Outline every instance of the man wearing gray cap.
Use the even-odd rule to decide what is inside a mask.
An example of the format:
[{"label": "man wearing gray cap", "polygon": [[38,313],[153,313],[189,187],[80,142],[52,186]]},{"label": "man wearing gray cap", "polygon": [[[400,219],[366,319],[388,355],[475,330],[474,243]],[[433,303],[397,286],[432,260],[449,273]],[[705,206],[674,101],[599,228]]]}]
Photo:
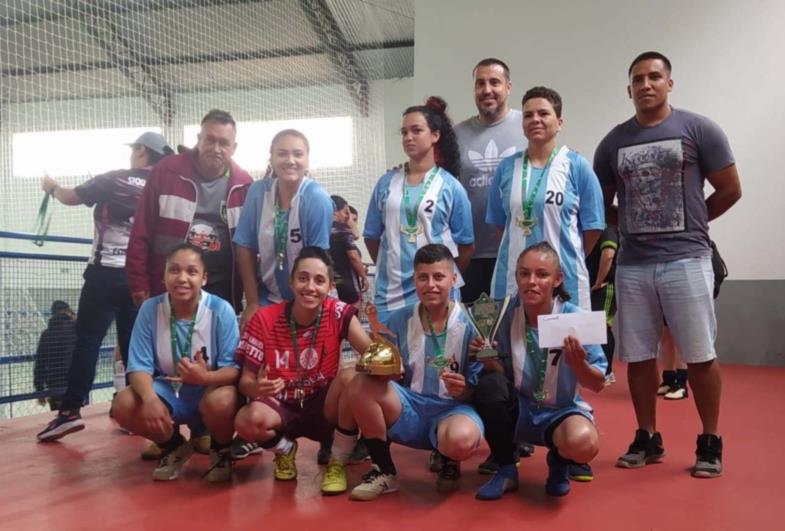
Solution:
[{"label": "man wearing gray cap", "polygon": [[145,132],[131,144],[130,169],[112,171],[92,178],[74,188],[61,187],[52,177],[44,177],[41,188],[63,204],[94,206],[94,234],[92,251],[83,276],[85,280],[80,296],[76,325],[77,339],[69,369],[67,387],[58,415],[37,435],[39,442],[52,441],[85,427],[79,412],[92,386],[100,347],[111,323],[115,321],[123,364],[127,363],[128,345],[137,310],[131,298],[125,266],[128,241],[138,200],[153,165],[167,155],[173,152],[162,135],[152,132]]}]

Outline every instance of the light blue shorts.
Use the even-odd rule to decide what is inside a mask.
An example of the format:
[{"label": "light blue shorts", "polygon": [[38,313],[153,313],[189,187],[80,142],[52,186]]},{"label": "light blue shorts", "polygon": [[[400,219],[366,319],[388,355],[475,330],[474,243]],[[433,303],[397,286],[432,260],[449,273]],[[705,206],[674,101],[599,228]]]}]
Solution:
[{"label": "light blue shorts", "polygon": [[710,257],[683,259],[664,263],[617,266],[615,281],[618,312],[614,324],[617,351],[621,360],[628,362],[639,362],[657,358],[660,339],[665,320],[684,363],[700,363],[713,360],[717,356],[714,346],[717,330],[713,294],[714,276]]},{"label": "light blue shorts", "polygon": [[206,389],[204,386],[199,386],[184,384],[180,390],[178,399],[173,390],[171,383],[160,378],[153,379],[153,386],[154,390],[158,396],[168,407],[173,420],[177,424],[187,424],[192,430],[202,427],[202,421],[199,407],[201,399]]},{"label": "light blue shorts", "polygon": [[571,415],[581,415],[593,423],[594,421],[592,413],[586,409],[576,405],[558,408],[537,407],[529,398],[518,393],[518,402],[519,410],[514,439],[517,442],[525,442],[550,448],[554,446],[552,439],[553,432],[562,420]]},{"label": "light blue shorts", "polygon": [[455,415],[464,415],[469,417],[479,428],[481,436],[484,432],[484,425],[478,413],[469,405],[458,403],[454,400],[422,395],[402,386],[395,382],[391,382],[394,389],[398,394],[401,404],[401,415],[388,429],[387,435],[394,442],[408,447],[429,450],[437,448],[437,431],[439,423],[448,417]]}]

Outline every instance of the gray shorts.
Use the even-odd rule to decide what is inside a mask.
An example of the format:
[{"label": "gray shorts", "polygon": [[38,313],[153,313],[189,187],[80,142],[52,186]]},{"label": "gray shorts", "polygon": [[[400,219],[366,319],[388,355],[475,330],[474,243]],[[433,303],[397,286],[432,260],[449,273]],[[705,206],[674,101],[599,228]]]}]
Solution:
[{"label": "gray shorts", "polygon": [[626,362],[639,362],[657,358],[660,338],[664,324],[663,319],[667,322],[675,343],[685,363],[700,363],[713,360],[717,356],[714,346],[717,330],[713,294],[714,278],[710,256],[650,264],[616,266],[616,280],[617,314],[614,324],[614,330],[617,340],[616,348],[620,359]]}]

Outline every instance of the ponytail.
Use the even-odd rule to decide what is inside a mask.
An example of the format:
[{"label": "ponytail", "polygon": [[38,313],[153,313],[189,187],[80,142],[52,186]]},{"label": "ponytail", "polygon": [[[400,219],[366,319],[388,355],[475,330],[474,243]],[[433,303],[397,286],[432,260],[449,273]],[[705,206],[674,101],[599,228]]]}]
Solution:
[{"label": "ponytail", "polygon": [[460,153],[456,135],[450,119],[446,113],[447,103],[441,98],[437,96],[430,96],[426,101],[425,105],[413,106],[406,109],[402,115],[405,115],[416,112],[423,114],[430,129],[440,133],[440,137],[434,148],[434,159],[436,164],[446,170],[457,178],[460,173]]}]

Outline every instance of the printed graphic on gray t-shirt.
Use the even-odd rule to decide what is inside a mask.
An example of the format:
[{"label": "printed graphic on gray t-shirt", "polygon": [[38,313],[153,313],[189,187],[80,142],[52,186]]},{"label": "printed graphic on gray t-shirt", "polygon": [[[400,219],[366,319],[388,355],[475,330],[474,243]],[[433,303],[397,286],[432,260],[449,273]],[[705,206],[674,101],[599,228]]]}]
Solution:
[{"label": "printed graphic on gray t-shirt", "polygon": [[718,125],[701,115],[678,109],[674,109],[665,121],[653,127],[643,127],[633,118],[615,127],[602,141],[595,152],[594,168],[601,182],[615,185],[618,197],[620,241],[618,263],[622,265],[665,262],[694,257],[711,256],[708,229],[708,216],[703,187],[707,176],[734,163],[734,159],[727,138]]},{"label": "printed graphic on gray t-shirt", "polygon": [[459,180],[467,191],[471,203],[475,240],[475,258],[496,258],[500,241],[496,227],[485,223],[486,204],[489,186],[496,168],[502,159],[524,149],[527,143],[522,131],[522,113],[512,108],[504,119],[490,126],[483,124],[476,116],[459,123],[455,128],[460,148],[461,160],[461,173]]},{"label": "printed graphic on gray t-shirt", "polygon": [[232,249],[226,214],[226,201],[228,189],[228,177],[222,177],[212,181],[195,180],[197,187],[197,207],[195,215],[187,236],[187,241],[203,250],[204,254],[208,279],[204,290],[231,301]]},{"label": "printed graphic on gray t-shirt", "polygon": [[683,162],[681,139],[676,138],[620,148],[618,152],[618,171],[625,184],[625,224],[627,233],[633,235],[674,232],[685,230],[685,208],[682,170]]}]

